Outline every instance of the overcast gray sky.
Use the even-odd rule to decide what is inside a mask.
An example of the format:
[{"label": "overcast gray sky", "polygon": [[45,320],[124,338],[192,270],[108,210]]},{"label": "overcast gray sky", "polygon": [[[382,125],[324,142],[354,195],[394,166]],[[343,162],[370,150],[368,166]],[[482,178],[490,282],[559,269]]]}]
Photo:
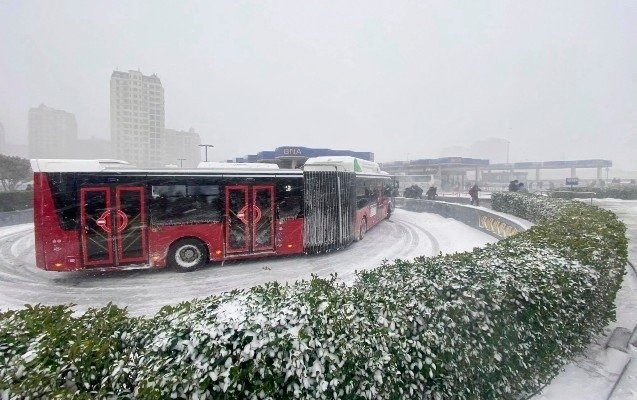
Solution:
[{"label": "overcast gray sky", "polygon": [[121,1],[0,1],[0,119],[11,142],[26,143],[28,109],[41,103],[76,114],[80,137],[110,138],[109,81],[112,71],[133,69],[159,76],[165,89],[166,127],[181,129],[196,128],[204,143],[215,144],[213,159],[225,159],[286,145],[373,151],[378,161],[439,157],[445,147],[464,146],[492,136],[510,140],[511,161],[599,158],[612,159],[616,167],[637,170],[637,1],[320,1],[203,1],[199,2]]}]

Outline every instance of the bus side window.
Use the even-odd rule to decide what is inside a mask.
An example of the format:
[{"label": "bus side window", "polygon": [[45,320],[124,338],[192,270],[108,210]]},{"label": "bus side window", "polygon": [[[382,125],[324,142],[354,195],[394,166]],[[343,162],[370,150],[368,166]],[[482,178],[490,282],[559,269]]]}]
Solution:
[{"label": "bus side window", "polygon": [[[178,210],[176,209],[176,205],[185,192],[185,187],[182,185],[175,185],[166,184],[164,185],[154,185],[151,189],[152,196],[150,206],[150,220],[152,225],[164,225],[178,222]],[[180,190],[180,186],[182,186],[184,190]]]},{"label": "bus side window", "polygon": [[278,182],[276,186],[275,208],[276,218],[279,219],[293,219],[303,217],[304,210],[303,189],[303,181],[300,179],[289,179],[285,178]]},{"label": "bus side window", "polygon": [[221,213],[221,200],[220,189],[218,185],[196,184],[188,185],[188,194],[192,199],[198,210],[199,219],[206,221],[216,221],[220,219]]},{"label": "bus side window", "polygon": [[390,195],[391,197],[391,192],[392,190],[391,185],[387,184],[386,183],[383,187],[383,196],[389,197]]},{"label": "bus side window", "polygon": [[371,191],[370,191],[367,179],[363,178],[361,179],[357,179],[356,184],[356,205],[357,209],[363,208],[369,204],[371,195]]},{"label": "bus side window", "polygon": [[302,212],[302,202],[301,197],[297,196],[289,196],[284,198],[277,203],[277,219],[292,219],[300,217]]}]

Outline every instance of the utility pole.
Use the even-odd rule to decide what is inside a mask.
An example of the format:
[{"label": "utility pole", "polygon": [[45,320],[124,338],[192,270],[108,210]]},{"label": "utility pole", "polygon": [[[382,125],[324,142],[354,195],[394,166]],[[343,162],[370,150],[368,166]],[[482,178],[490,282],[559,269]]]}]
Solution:
[{"label": "utility pole", "polygon": [[183,158],[178,158],[178,159],[180,162],[180,168],[183,168],[183,161],[187,159]]},{"label": "utility pole", "polygon": [[204,147],[205,149],[205,162],[209,161],[208,160],[208,148],[210,147],[214,147],[213,145],[207,144],[200,144],[199,147]]}]

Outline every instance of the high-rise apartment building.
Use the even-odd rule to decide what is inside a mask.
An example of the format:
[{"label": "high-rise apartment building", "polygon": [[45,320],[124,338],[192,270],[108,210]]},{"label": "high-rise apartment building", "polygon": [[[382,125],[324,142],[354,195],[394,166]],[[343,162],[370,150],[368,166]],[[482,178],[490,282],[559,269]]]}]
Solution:
[{"label": "high-rise apartment building", "polygon": [[110,82],[111,140],[115,158],[124,160],[141,167],[155,167],[162,166],[164,159],[162,152],[164,147],[163,140],[165,122],[164,105],[164,90],[158,76],[154,74],[149,76],[144,75],[140,72],[131,70],[127,72],[113,71]]},{"label": "high-rise apartment building", "polygon": [[77,125],[75,117],[72,113],[61,110],[54,109],[43,104],[38,107],[30,109],[28,115],[28,137],[29,157],[34,158],[73,158],[76,154],[76,146],[78,138],[77,131]]},{"label": "high-rise apartment building", "polygon": [[199,146],[201,142],[199,134],[192,128],[187,131],[181,131],[170,129],[164,129],[164,147],[163,152],[165,165],[173,164],[186,168],[195,168],[201,160],[201,150]]}]

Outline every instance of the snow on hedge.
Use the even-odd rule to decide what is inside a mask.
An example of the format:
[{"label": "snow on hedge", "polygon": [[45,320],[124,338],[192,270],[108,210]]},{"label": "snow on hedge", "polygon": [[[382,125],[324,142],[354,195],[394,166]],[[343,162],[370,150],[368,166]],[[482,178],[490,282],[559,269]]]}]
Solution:
[{"label": "snow on hedge", "polygon": [[110,305],[75,318],[67,306],[36,306],[0,314],[0,398],[80,397],[91,398],[119,398],[334,399],[451,398],[466,399],[513,398],[532,392],[546,383],[614,317],[613,300],[621,282],[627,255],[625,228],[611,212],[575,202],[511,193],[493,194],[493,208],[539,223],[526,232],[470,252],[437,257],[395,261],[361,273],[352,286],[317,277],[291,285],[272,283],[163,308],[153,319],[127,317],[126,311]]}]

